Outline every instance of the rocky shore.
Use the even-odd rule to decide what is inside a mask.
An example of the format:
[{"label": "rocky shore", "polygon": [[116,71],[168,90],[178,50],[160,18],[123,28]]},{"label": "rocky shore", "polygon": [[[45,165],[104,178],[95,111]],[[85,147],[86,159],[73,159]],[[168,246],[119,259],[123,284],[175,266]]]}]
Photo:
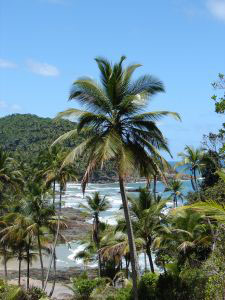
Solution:
[{"label": "rocky shore", "polygon": [[[66,284],[70,282],[70,277],[75,277],[80,275],[84,272],[84,268],[78,267],[67,267],[69,268],[65,268],[57,269],[57,273],[56,282],[58,282]],[[30,278],[41,280],[41,270],[38,268],[31,268],[30,271]],[[18,270],[8,270],[8,279],[10,280],[14,279],[18,279]],[[89,276],[93,278],[97,276],[97,269],[91,268],[87,268],[85,271],[87,271]],[[50,272],[49,278],[49,282],[53,282],[53,272]],[[25,269],[21,271],[21,275],[22,277],[26,277],[26,271]],[[4,271],[0,271],[0,278],[4,278]],[[45,274],[46,276],[47,270],[48,269],[44,269]]]},{"label": "rocky shore", "polygon": [[67,228],[61,230],[61,234],[63,235],[67,242],[68,242],[81,239],[85,235],[91,230],[91,225],[87,223],[87,218],[86,218],[82,215],[80,210],[68,207],[64,207],[66,208],[62,208],[62,214],[64,218]]}]

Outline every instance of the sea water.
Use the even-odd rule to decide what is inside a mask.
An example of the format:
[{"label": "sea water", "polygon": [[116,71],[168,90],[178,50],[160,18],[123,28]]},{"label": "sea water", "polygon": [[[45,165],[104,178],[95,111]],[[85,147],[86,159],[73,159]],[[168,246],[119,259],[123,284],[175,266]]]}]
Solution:
[{"label": "sea water", "polygon": [[[117,183],[96,184],[92,183],[88,184],[86,190],[85,195],[83,195],[80,184],[72,183],[68,183],[66,191],[62,198],[65,207],[79,208],[78,207],[80,203],[86,204],[86,196],[89,195],[89,196],[98,191],[102,196],[106,196],[110,203],[111,207],[106,212],[100,213],[100,220],[107,223],[112,225],[116,224],[116,220],[124,213],[120,209],[122,202],[120,193],[119,184]],[[71,243],[57,246],[56,250],[57,258],[57,268],[83,266],[83,262],[80,260],[75,260],[74,258],[77,253],[84,248],[77,242],[73,242]],[[164,192],[165,187],[162,182],[158,181],[156,188],[158,194],[164,199],[168,198],[169,194]],[[136,182],[132,183],[126,183],[126,190],[133,189],[137,189],[140,187],[144,188],[146,186],[146,182]],[[184,195],[191,191],[192,189],[190,180],[182,180],[183,186],[183,193]],[[144,266],[144,259],[143,255],[139,255],[139,263],[141,268],[145,267]],[[167,205],[168,209],[174,206],[172,200],[169,200]],[[139,193],[127,193],[131,195],[135,197]],[[93,264],[88,267],[96,267],[98,264]],[[178,200],[178,205],[182,205],[181,200]]]}]

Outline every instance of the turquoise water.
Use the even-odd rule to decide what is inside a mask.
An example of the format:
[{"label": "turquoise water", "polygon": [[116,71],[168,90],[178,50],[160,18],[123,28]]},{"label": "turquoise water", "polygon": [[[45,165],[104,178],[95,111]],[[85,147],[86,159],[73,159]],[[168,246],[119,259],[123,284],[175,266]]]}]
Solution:
[{"label": "turquoise water", "polygon": [[[102,196],[106,195],[111,204],[111,208],[105,212],[100,215],[101,221],[107,222],[109,224],[116,224],[116,219],[122,214],[122,210],[120,210],[121,203],[121,199],[119,191],[119,183],[108,183],[106,184],[88,184],[86,191],[86,195],[90,195],[94,192],[98,191]],[[59,245],[57,248],[57,262],[58,268],[67,267],[74,267],[78,265],[82,265],[82,261],[76,261],[73,259],[75,254],[83,248],[76,243],[70,243],[70,248],[66,245]],[[80,202],[85,204],[86,200],[83,196],[80,184],[71,184],[73,183],[67,185],[67,190],[63,198],[64,204],[66,207],[70,207],[77,208]],[[169,197],[169,193],[164,193],[165,187],[163,183],[158,181],[157,184],[157,192],[165,198]],[[127,183],[126,186],[127,189],[136,189],[140,187],[145,187],[146,183],[144,182],[136,182],[134,183]],[[183,195],[187,194],[187,192],[192,190],[191,184],[189,180],[183,180]],[[173,207],[172,199],[171,201],[168,201],[167,208]],[[143,265],[143,258],[144,257],[140,256],[140,265]],[[178,205],[182,205],[182,203],[178,201]],[[128,193],[130,194],[137,195],[137,193]]]}]

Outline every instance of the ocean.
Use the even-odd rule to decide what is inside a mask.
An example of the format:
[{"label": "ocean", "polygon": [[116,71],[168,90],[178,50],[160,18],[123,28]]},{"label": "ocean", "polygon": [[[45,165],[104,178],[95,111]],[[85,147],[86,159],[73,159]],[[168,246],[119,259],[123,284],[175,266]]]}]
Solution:
[{"label": "ocean", "polygon": [[[91,195],[97,191],[103,196],[107,196],[108,200],[110,201],[111,207],[109,210],[100,214],[100,219],[105,222],[109,224],[116,224],[116,220],[119,215],[123,213],[120,209],[121,203],[121,197],[119,191],[119,184],[117,183],[96,184],[92,183],[88,184],[85,196],[83,195],[80,184],[72,183],[67,184],[67,189],[63,197],[64,206],[69,207],[78,208],[79,203],[86,203],[85,197],[87,195]],[[57,246],[56,252],[57,258],[57,268],[72,267],[81,266],[83,265],[82,261],[78,260],[74,260],[74,255],[84,248],[76,242],[72,243],[69,243],[69,245],[61,245]],[[157,184],[157,191],[163,198],[167,198],[169,195],[169,193],[164,193],[165,186],[162,182],[158,181]],[[126,189],[136,189],[140,187],[145,187],[146,183],[144,182],[137,182],[133,183],[126,183]],[[184,196],[188,192],[192,190],[190,180],[183,180],[183,192]],[[139,258],[139,262],[141,269],[144,265],[144,258],[141,254]],[[167,203],[168,208],[173,207],[172,200]],[[182,201],[178,201],[178,205],[182,205]],[[95,267],[98,266],[94,264],[89,266]],[[137,195],[137,193],[132,193],[133,196]]]}]

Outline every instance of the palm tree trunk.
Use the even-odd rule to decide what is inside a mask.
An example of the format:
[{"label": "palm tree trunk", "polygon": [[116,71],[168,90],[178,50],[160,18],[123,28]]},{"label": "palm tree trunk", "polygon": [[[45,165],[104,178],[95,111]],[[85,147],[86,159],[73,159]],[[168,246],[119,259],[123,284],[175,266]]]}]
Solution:
[{"label": "palm tree trunk", "polygon": [[61,213],[62,205],[62,189],[63,189],[60,183],[60,194],[59,205],[59,209]]},{"label": "palm tree trunk", "polygon": [[[96,228],[96,242],[97,250],[101,249],[100,248],[99,233],[99,218],[97,212],[95,216]],[[101,277],[101,256],[99,252],[98,253],[98,276]]]},{"label": "palm tree trunk", "polygon": [[29,285],[30,273],[30,250],[29,252],[30,248],[29,250],[30,246],[30,241],[27,245],[26,249],[27,259],[27,290],[29,289]]},{"label": "palm tree trunk", "polygon": [[21,283],[21,263],[22,261],[20,257],[19,260],[18,274],[19,272],[18,277],[18,284],[20,287]]},{"label": "palm tree trunk", "polygon": [[58,238],[60,226],[60,213],[58,213],[58,216],[57,229],[54,242],[52,252],[52,254],[50,258],[49,265],[47,272],[47,273],[44,285],[44,291],[46,288],[49,276],[50,271],[52,264],[54,256],[56,246]]},{"label": "palm tree trunk", "polygon": [[146,252],[149,259],[150,269],[151,267],[151,272],[154,273],[154,266],[152,258],[150,246],[147,244],[146,247]]},{"label": "palm tree trunk", "polygon": [[21,255],[22,257],[22,252],[20,248],[18,258],[19,262],[18,271],[18,283],[19,287],[21,283],[21,265],[22,259]]},{"label": "palm tree trunk", "polygon": [[144,251],[144,262],[145,268],[145,272],[147,272],[147,264],[146,251]]},{"label": "palm tree trunk", "polygon": [[7,266],[7,256],[5,246],[3,246],[3,253],[4,267],[4,273],[5,281],[7,282],[8,277]]},{"label": "palm tree trunk", "polygon": [[128,279],[129,271],[129,261],[127,257],[125,255],[125,267],[126,271],[125,269],[126,278]]},{"label": "palm tree trunk", "polygon": [[146,180],[146,190],[150,191],[148,190],[150,190],[151,182],[151,177],[147,177]]},{"label": "palm tree trunk", "polygon": [[174,200],[174,208],[178,206],[177,203],[177,195],[175,193],[174,198],[173,202]]},{"label": "palm tree trunk", "polygon": [[41,275],[42,275],[41,279],[42,285],[42,290],[44,287],[44,270],[43,263],[42,252],[40,238],[40,232],[38,227],[37,233],[38,247],[40,261],[41,269]]},{"label": "palm tree trunk", "polygon": [[157,175],[154,175],[153,180],[154,180],[153,183],[153,192],[155,203],[156,201],[156,191],[157,179]]},{"label": "palm tree trunk", "polygon": [[53,205],[55,209],[55,192],[56,182],[54,179],[53,184]]},{"label": "palm tree trunk", "polygon": [[124,183],[124,179],[120,176],[119,177],[120,190],[121,194],[122,200],[127,229],[129,246],[130,255],[131,259],[132,275],[133,284],[134,298],[135,300],[139,300],[138,299],[137,280],[139,271],[137,258],[136,247],[134,239],[133,231],[131,221],[129,210],[128,203],[125,191]]},{"label": "palm tree trunk", "polygon": [[196,168],[194,168],[193,172],[195,185],[196,189],[197,193],[198,191],[198,185],[196,173]]},{"label": "palm tree trunk", "polygon": [[173,199],[174,205],[174,209],[176,206],[176,201],[175,194]]},{"label": "palm tree trunk", "polygon": [[52,288],[49,294],[49,296],[50,298],[53,294],[55,288],[56,278],[56,253],[54,248],[54,259],[53,264],[54,272],[54,276]]}]

